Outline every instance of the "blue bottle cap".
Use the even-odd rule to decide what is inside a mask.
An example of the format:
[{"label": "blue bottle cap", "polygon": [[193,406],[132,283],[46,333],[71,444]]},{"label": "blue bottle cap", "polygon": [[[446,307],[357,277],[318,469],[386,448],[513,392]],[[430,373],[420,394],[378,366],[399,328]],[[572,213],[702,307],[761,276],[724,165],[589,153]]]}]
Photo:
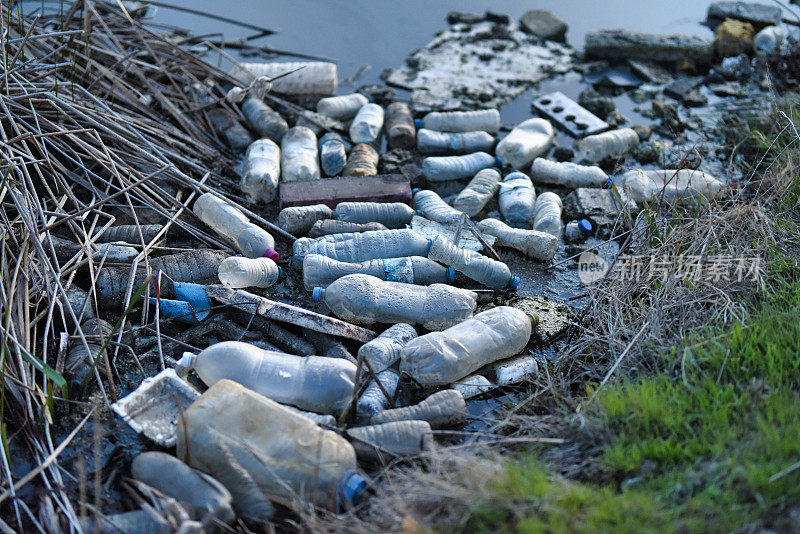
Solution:
[{"label": "blue bottle cap", "polygon": [[314,287],[312,291],[312,300],[316,302],[320,301],[322,299],[324,291],[321,287]]},{"label": "blue bottle cap", "polygon": [[503,166],[503,160],[499,156],[495,156],[495,161],[498,167],[502,168]]},{"label": "blue bottle cap", "polygon": [[510,289],[516,290],[520,282],[520,277],[515,275],[512,275],[509,285]]},{"label": "blue bottle cap", "polygon": [[414,123],[416,128],[422,128],[423,126],[423,120],[421,119],[414,119]]},{"label": "blue bottle cap", "polygon": [[586,219],[583,219],[578,222],[578,226],[581,231],[587,234],[591,233],[591,232],[593,228],[591,222]]},{"label": "blue bottle cap", "polygon": [[414,195],[421,190],[419,189],[421,188],[413,188],[411,191],[412,195]]},{"label": "blue bottle cap", "polygon": [[368,482],[365,478],[354,471],[348,470],[343,476],[337,487],[336,499],[338,512],[344,512],[348,506],[353,506],[359,504],[362,500],[368,486]]},{"label": "blue bottle cap", "polygon": [[283,276],[283,270],[279,265],[278,268],[279,276]]},{"label": "blue bottle cap", "polygon": [[424,217],[424,212],[421,210],[417,210],[415,212],[417,216]]},{"label": "blue bottle cap", "polygon": [[433,244],[433,239],[428,239],[428,245],[427,250],[429,254],[431,248]]},{"label": "blue bottle cap", "polygon": [[455,279],[455,269],[451,267],[452,268],[448,268],[448,280],[449,282],[453,282]]}]

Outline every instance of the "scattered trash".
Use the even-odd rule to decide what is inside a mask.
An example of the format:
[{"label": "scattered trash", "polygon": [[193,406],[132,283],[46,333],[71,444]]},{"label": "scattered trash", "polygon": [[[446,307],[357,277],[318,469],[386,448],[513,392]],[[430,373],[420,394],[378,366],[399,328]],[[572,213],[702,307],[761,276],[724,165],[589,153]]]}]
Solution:
[{"label": "scattered trash", "polygon": [[603,59],[610,59],[614,60],[627,59],[664,62],[675,62],[683,60],[688,60],[700,64],[709,64],[712,59],[712,49],[711,42],[698,36],[675,34],[660,35],[622,30],[600,30],[587,33],[585,40],[585,52],[587,56]]},{"label": "scattered trash", "polygon": [[444,267],[426,257],[416,256],[381,259],[377,259],[354,263],[340,261],[318,254],[307,254],[303,260],[303,277],[304,285],[307,290],[312,290],[316,287],[324,288],[340,278],[349,274],[366,274],[384,280],[409,284],[426,285],[438,283],[451,283],[454,279],[454,271]]},{"label": "scattered trash", "polygon": [[358,93],[353,93],[345,95],[322,98],[317,104],[317,112],[338,120],[346,120],[355,117],[359,110],[369,102],[368,98],[362,94]]},{"label": "scattered trash", "polygon": [[273,62],[271,63],[239,63],[231,72],[231,76],[240,80],[245,83],[249,83],[257,77],[265,77],[271,80],[271,90],[277,93],[296,95],[308,94],[319,95],[334,95],[338,82],[337,68],[335,63],[323,62]]},{"label": "scattered trash", "polygon": [[[443,236],[449,241],[454,243],[458,242],[458,246],[464,249],[478,252],[484,249],[484,245],[474,236],[472,232],[462,231],[456,241],[456,235],[460,226],[455,220],[452,224],[445,224],[433,221],[425,217],[415,216],[411,222],[411,227],[417,232],[430,240],[431,242],[439,236]],[[494,244],[496,239],[494,236],[486,235],[482,237],[490,247]],[[460,217],[464,218],[464,214],[459,212]]]},{"label": "scattered trash", "polygon": [[497,109],[483,109],[472,111],[434,112],[427,113],[421,120],[419,126],[429,130],[442,132],[463,133],[477,131],[483,131],[489,133],[496,134],[500,128],[500,116]]},{"label": "scattered trash", "polygon": [[414,190],[413,197],[414,204],[418,211],[429,220],[445,224],[454,223],[462,217],[463,213],[447,204],[439,195],[432,191],[428,190]]},{"label": "scattered trash", "polygon": [[499,195],[499,205],[500,211],[505,219],[509,222],[516,225],[529,223],[533,220],[536,195],[532,182],[528,176],[521,172],[517,171],[508,174],[500,184]]},{"label": "scattered trash", "polygon": [[660,198],[667,202],[675,202],[693,205],[699,200],[707,201],[715,197],[724,189],[725,185],[707,173],[688,169],[680,170],[632,170],[619,177],[618,181],[628,198],[636,202],[650,201]]},{"label": "scattered trash", "polygon": [[434,241],[428,253],[429,258],[449,266],[478,282],[494,289],[516,289],[519,283],[519,277],[511,273],[507,265],[470,250],[463,249],[453,244],[440,235]]},{"label": "scattered trash", "polygon": [[316,180],[320,178],[320,169],[316,134],[310,129],[304,126],[295,126],[287,131],[281,142],[281,166],[283,183],[301,181]]},{"label": "scattered trash", "polygon": [[492,150],[495,144],[495,138],[490,134],[484,131],[454,132],[441,132],[422,128],[417,131],[417,150],[420,154],[431,155],[458,155],[476,152],[488,152]]},{"label": "scattered trash", "polygon": [[408,149],[414,147],[416,138],[415,125],[412,113],[406,104],[399,102],[394,102],[387,107],[386,112],[386,122],[385,126],[387,142],[390,148]]},{"label": "scattered trash", "polygon": [[392,326],[387,329],[373,340],[361,346],[358,353],[358,358],[366,360],[374,371],[378,373],[390,367],[400,359],[400,352],[403,346],[409,341],[417,336],[417,331],[411,324],[403,323],[399,323]]},{"label": "scattered trash", "polygon": [[234,288],[242,288],[251,287],[266,288],[275,284],[282,273],[281,269],[270,258],[257,258],[229,257],[221,262],[218,271],[219,281],[225,285]]},{"label": "scattered trash", "polygon": [[414,210],[406,204],[398,202],[394,203],[356,202],[343,202],[338,205],[334,211],[336,218],[342,221],[354,223],[362,223],[375,222],[380,223],[389,228],[405,228],[410,221],[414,214]]},{"label": "scattered trash", "polygon": [[624,155],[638,145],[640,140],[638,134],[633,130],[629,128],[624,128],[586,137],[577,141],[575,145],[580,159],[591,162],[599,162],[609,157],[619,157]]},{"label": "scattered trash", "polygon": [[348,201],[361,202],[365,201],[376,202],[411,202],[411,190],[408,178],[401,174],[391,174],[365,177],[354,177],[332,178],[315,182],[312,188],[307,182],[282,182],[279,189],[280,193],[280,208],[295,206],[325,204],[332,208],[341,202]]},{"label": "scattered trash", "polygon": [[757,55],[766,55],[773,54],[779,51],[785,37],[785,31],[779,26],[767,26],[756,34],[753,40],[753,48]]},{"label": "scattered trash", "polygon": [[[274,249],[275,244],[272,236],[267,232],[254,224],[239,210],[231,204],[211,193],[205,193],[195,201],[193,209],[196,216],[218,234],[233,243],[242,254],[249,258],[268,257],[274,260],[278,259],[278,254]],[[173,280],[180,281],[195,281],[193,280],[178,280],[170,275]]]},{"label": "scattered trash", "polygon": [[534,356],[521,356],[497,363],[492,366],[495,376],[495,384],[498,386],[506,386],[520,383],[534,375],[538,374],[539,370],[538,362]]},{"label": "scattered trash", "polygon": [[241,106],[243,113],[253,128],[260,137],[269,139],[275,143],[279,143],[289,128],[287,121],[270,107],[260,98],[249,97],[244,100]]},{"label": "scattered trash", "polygon": [[434,393],[418,404],[411,406],[386,410],[374,414],[370,420],[373,425],[397,421],[412,420],[426,421],[434,429],[462,426],[466,421],[468,416],[466,403],[461,393],[453,389],[449,389]]},{"label": "scattered trash", "polygon": [[265,138],[253,142],[246,151],[242,175],[241,188],[250,202],[271,202],[276,198],[280,174],[280,148],[272,140]]},{"label": "scattered trash", "polygon": [[354,223],[330,219],[317,220],[307,234],[308,237],[315,238],[327,235],[349,233],[358,233],[370,231],[388,230],[388,228],[382,224],[374,222],[360,223]]},{"label": "scattered trash", "polygon": [[561,220],[562,210],[562,200],[558,195],[552,192],[545,192],[537,197],[534,207],[534,212],[533,229],[537,231],[547,233],[554,236],[558,239],[561,234],[562,224]]},{"label": "scattered trash", "polygon": [[399,375],[393,370],[386,369],[376,373],[376,377],[372,379],[358,400],[356,407],[356,412],[359,417],[369,420],[374,415],[383,411],[392,403],[399,380]]},{"label": "scattered trash", "polygon": [[336,176],[343,170],[347,161],[346,146],[344,141],[340,135],[334,132],[328,132],[321,137],[319,141],[319,147],[320,161],[323,172],[328,176]]},{"label": "scattered trash", "polygon": [[523,122],[515,127],[511,132],[498,143],[495,152],[504,164],[510,165],[513,169],[518,170],[525,168],[537,157],[547,150],[553,142],[555,134],[550,123],[543,119],[534,118]]},{"label": "scattered trash", "polygon": [[426,421],[397,421],[380,424],[350,428],[347,433],[359,458],[369,462],[386,463],[397,458],[416,455],[433,449],[434,441],[431,427]]},{"label": "scattered trash", "polygon": [[294,242],[294,262],[300,266],[304,257],[308,254],[320,254],[340,261],[354,263],[368,260],[412,256],[427,256],[430,245],[430,241],[414,231],[409,229],[392,230],[323,236],[315,239],[301,238]]},{"label": "scattered trash", "polygon": [[543,262],[550,261],[555,255],[558,249],[558,237],[537,229],[529,230],[510,227],[497,219],[487,218],[476,224],[482,232],[497,237],[496,245],[511,248],[518,250],[527,256]]},{"label": "scattered trash", "polygon": [[555,122],[574,137],[580,137],[593,134],[607,129],[610,125],[560,92],[554,92],[535,98],[532,103],[533,107],[539,112]]},{"label": "scattered trash", "polygon": [[557,163],[538,157],[533,163],[531,169],[531,176],[536,182],[551,185],[556,185],[572,189],[583,187],[606,187],[609,182],[609,177],[602,169],[596,166],[584,166],[569,162]]},{"label": "scattered trash", "polygon": [[352,122],[349,131],[351,140],[355,143],[370,143],[375,142],[381,133],[384,121],[384,111],[382,107],[373,103],[368,103],[361,107]]},{"label": "scattered trash", "polygon": [[471,217],[476,216],[497,193],[501,179],[501,174],[497,169],[491,168],[479,171],[469,183],[458,195],[453,202],[453,207],[457,210],[464,213]]},{"label": "scattered trash", "polygon": [[464,399],[467,400],[480,396],[496,388],[488,379],[481,375],[471,375],[453,383],[453,389],[461,393]]},{"label": "scattered trash", "polygon": [[471,177],[481,170],[496,165],[496,157],[484,152],[477,152],[466,155],[458,156],[426,157],[422,163],[422,170],[426,178],[432,182],[437,182],[462,179]]}]

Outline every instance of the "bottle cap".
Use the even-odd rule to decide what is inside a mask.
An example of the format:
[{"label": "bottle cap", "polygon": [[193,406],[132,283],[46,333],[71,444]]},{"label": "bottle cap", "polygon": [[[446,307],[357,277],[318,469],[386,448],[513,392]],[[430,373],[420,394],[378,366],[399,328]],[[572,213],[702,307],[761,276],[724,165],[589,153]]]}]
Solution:
[{"label": "bottle cap", "polygon": [[417,216],[424,217],[424,212],[421,210],[417,210],[415,212]]},{"label": "bottle cap", "polygon": [[449,282],[453,282],[455,279],[455,269],[451,267],[447,269],[448,273],[448,280]]},{"label": "bottle cap", "polygon": [[413,188],[411,191],[412,195],[414,195],[421,190],[419,189],[421,188]]},{"label": "bottle cap", "polygon": [[324,294],[324,289],[320,287],[315,287],[312,291],[312,300],[316,302],[320,301],[323,298]]},{"label": "bottle cap", "polygon": [[432,249],[433,241],[432,239],[428,239],[428,245],[427,249],[429,254],[431,247]]},{"label": "bottle cap", "polygon": [[337,487],[337,492],[336,496],[337,504],[337,508],[339,512],[345,511],[347,506],[351,506],[359,504],[362,500],[368,486],[368,482],[365,478],[354,471],[349,470],[344,474]]},{"label": "bottle cap", "polygon": [[520,277],[515,275],[512,275],[509,285],[510,289],[516,290],[520,282]]},{"label": "bottle cap", "polygon": [[578,226],[581,231],[587,234],[591,233],[593,228],[591,222],[586,219],[583,219],[578,222]]},{"label": "bottle cap", "polygon": [[501,157],[497,156],[495,156],[495,161],[498,167],[502,168],[503,166],[503,161]]},{"label": "bottle cap", "polygon": [[279,255],[275,250],[270,248],[271,249],[267,249],[263,256],[266,257],[274,261],[278,260],[280,256]]},{"label": "bottle cap", "polygon": [[416,128],[422,128],[424,124],[422,119],[414,119],[414,124]]},{"label": "bottle cap", "polygon": [[189,352],[184,352],[181,358],[177,361],[176,365],[179,369],[179,375],[181,371],[186,375],[190,370],[194,369],[195,363],[197,356],[196,354]]},{"label": "bottle cap", "polygon": [[283,276],[283,269],[279,266],[278,265],[278,270],[279,276]]},{"label": "bottle cap", "polygon": [[538,314],[534,312],[528,312],[527,314],[529,318],[531,321],[532,327],[536,327],[540,322],[540,318]]}]

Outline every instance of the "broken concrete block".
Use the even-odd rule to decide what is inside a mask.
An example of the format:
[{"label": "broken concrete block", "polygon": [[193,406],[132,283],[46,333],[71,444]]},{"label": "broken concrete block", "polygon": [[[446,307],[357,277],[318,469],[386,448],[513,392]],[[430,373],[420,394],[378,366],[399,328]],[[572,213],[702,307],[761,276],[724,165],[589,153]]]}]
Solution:
[{"label": "broken concrete block", "polygon": [[709,26],[714,29],[726,19],[733,19],[750,23],[757,32],[767,26],[780,24],[782,16],[782,11],[780,7],[774,5],[770,5],[741,1],[725,1],[723,2],[716,2],[710,5],[707,11],[707,21]]},{"label": "broken concrete block", "polygon": [[539,323],[533,328],[531,340],[540,344],[546,344],[564,334],[572,322],[576,311],[566,305],[547,300],[541,297],[521,297],[508,302],[510,306],[517,308],[527,313],[535,314],[539,319]]},{"label": "broken concrete block", "polygon": [[527,32],[538,37],[544,41],[548,40],[561,42],[565,41],[565,37],[568,27],[567,23],[549,11],[545,10],[534,9],[524,13],[520,19],[520,24],[522,29]]},{"label": "broken concrete block", "polygon": [[411,203],[411,190],[408,178],[401,174],[356,177],[330,178],[322,180],[291,182],[281,182],[280,187],[280,208],[309,205],[324,204],[332,208],[342,202],[400,202]]},{"label": "broken concrete block", "polygon": [[610,128],[607,123],[559,91],[541,96],[534,99],[532,104],[535,109],[559,125],[574,137],[580,137],[597,133]]},{"label": "broken concrete block", "polygon": [[708,64],[712,59],[712,47],[710,41],[697,36],[678,34],[651,34],[622,30],[599,30],[587,34],[585,40],[585,52],[587,56],[604,59],[622,60],[626,59],[647,60],[663,62],[675,62],[686,59],[698,63]]}]

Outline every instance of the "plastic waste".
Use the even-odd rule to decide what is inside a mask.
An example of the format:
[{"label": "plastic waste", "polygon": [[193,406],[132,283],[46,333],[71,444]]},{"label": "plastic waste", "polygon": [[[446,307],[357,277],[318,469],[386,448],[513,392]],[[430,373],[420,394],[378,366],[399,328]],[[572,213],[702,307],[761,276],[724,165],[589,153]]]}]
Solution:
[{"label": "plastic waste", "polygon": [[379,156],[377,152],[371,145],[365,143],[361,143],[356,145],[352,148],[346,164],[342,171],[342,176],[372,176],[377,175],[377,168],[379,160]]},{"label": "plastic waste", "polygon": [[336,316],[353,324],[368,325],[376,322],[387,323],[403,323],[420,324],[429,330],[439,330],[460,322],[471,316],[476,306],[476,293],[442,284],[423,286],[387,281],[366,274],[351,274],[338,279],[326,288],[315,288],[313,292],[314,301],[323,301]]},{"label": "plastic waste", "polygon": [[263,256],[275,260],[280,257],[274,249],[274,240],[270,234],[263,229],[250,222],[244,214],[231,204],[210,193],[205,193],[196,200],[193,207],[194,214],[214,231],[235,244],[237,249],[246,257],[254,258]]},{"label": "plastic waste", "polygon": [[416,256],[422,256],[427,257],[431,242],[420,234],[410,229],[399,229],[395,230],[373,231],[358,233],[349,233],[324,236],[313,240],[306,238],[299,239],[293,244],[294,261],[299,264],[308,253],[320,254],[340,261],[353,263],[376,259]]},{"label": "plastic waste", "polygon": [[658,197],[669,203],[677,203],[687,205],[697,204],[698,200],[707,201],[714,198],[725,188],[725,184],[709,174],[696,170],[682,169],[680,170],[633,170],[624,174],[615,182],[621,184],[625,195],[636,202],[653,201]]},{"label": "plastic waste", "polygon": [[272,140],[264,138],[253,142],[248,148],[245,154],[242,176],[241,188],[250,202],[257,202],[261,201],[267,203],[272,202],[276,197],[280,175],[280,148]]},{"label": "plastic waste", "polygon": [[327,176],[337,176],[344,168],[347,160],[346,147],[344,141],[341,136],[333,132],[328,132],[319,140],[319,149],[321,165],[322,169]]},{"label": "plastic waste", "polygon": [[453,207],[457,210],[465,213],[471,217],[476,216],[494,196],[499,189],[499,184],[501,180],[501,175],[497,169],[491,168],[479,171],[466,187],[458,195],[453,203]]},{"label": "plastic waste", "polygon": [[245,62],[237,65],[231,72],[231,76],[249,84],[257,77],[265,77],[271,80],[271,90],[276,93],[297,95],[301,94],[330,95],[335,94],[338,81],[336,64],[328,62],[293,62],[249,63]]},{"label": "plastic waste", "polygon": [[313,225],[320,220],[329,219],[333,217],[333,210],[323,203],[309,206],[295,206],[282,209],[279,213],[277,219],[277,225],[284,230],[296,236],[301,236],[307,234]]},{"label": "plastic waste", "polygon": [[403,228],[410,222],[415,213],[413,209],[405,203],[399,202],[389,203],[367,202],[342,202],[337,205],[334,211],[337,219],[348,222],[358,223],[377,222],[382,224],[389,228]]},{"label": "plastic waste", "polygon": [[99,358],[106,339],[111,335],[113,328],[109,323],[102,319],[91,317],[84,320],[81,324],[81,329],[86,339],[86,344],[79,338],[72,342],[68,348],[64,368],[66,372],[74,378],[75,382],[82,383],[85,377],[96,368],[104,375],[106,367]]},{"label": "plastic waste", "polygon": [[333,510],[346,502],[359,502],[367,482],[355,472],[357,467],[355,453],[351,445],[333,431],[323,429],[311,420],[274,401],[229,380],[221,380],[208,390],[184,412],[179,423],[177,455],[190,466],[210,474],[228,488],[233,496],[237,511],[247,511],[249,516],[260,516],[258,512],[272,501],[288,506],[300,495],[314,505]]},{"label": "plastic waste", "polygon": [[517,171],[507,175],[499,185],[499,208],[502,215],[509,223],[517,225],[529,223],[533,220],[536,195],[532,182],[528,176],[521,172]]},{"label": "plastic waste", "polygon": [[388,145],[391,149],[408,149],[415,146],[416,130],[414,120],[410,109],[405,103],[399,102],[394,102],[388,106],[386,110],[385,123],[386,136]]},{"label": "plastic waste", "polygon": [[313,131],[303,126],[295,126],[287,131],[281,142],[281,158],[282,178],[284,182],[316,180],[320,178],[320,169],[318,159],[317,139]]},{"label": "plastic waste", "polygon": [[425,257],[418,256],[395,258],[377,259],[354,263],[343,262],[324,256],[316,254],[307,254],[303,260],[303,278],[306,289],[311,290],[315,287],[326,287],[338,279],[349,274],[367,274],[385,280],[420,285],[428,285],[436,283],[449,283],[453,281],[455,276],[454,270],[444,267]]},{"label": "plastic waste", "polygon": [[487,393],[495,387],[488,379],[481,375],[471,375],[453,383],[453,389],[461,393],[465,400],[467,400]]},{"label": "plastic waste", "polygon": [[[158,508],[150,507],[117,514],[104,515],[100,513],[97,517],[81,516],[77,518],[82,532],[91,532],[95,534],[170,534],[174,532],[190,533],[201,532],[203,528],[202,524],[196,521],[189,520],[187,512],[174,500],[167,498],[159,498],[158,503]],[[59,532],[58,528],[52,532]]]},{"label": "plastic waste", "polygon": [[579,221],[572,221],[567,224],[564,231],[564,239],[566,243],[579,243],[585,240],[591,233],[593,229],[591,222],[586,219],[583,219]]},{"label": "plastic waste", "polygon": [[561,199],[557,194],[550,192],[544,192],[536,200],[534,208],[534,218],[533,229],[541,232],[545,232],[554,236],[560,239],[562,224],[561,220],[562,210],[562,203]]},{"label": "plastic waste", "polygon": [[397,421],[383,424],[358,427],[348,429],[347,434],[359,458],[364,460],[378,462],[387,462],[399,457],[416,455],[433,449],[434,445],[433,433],[429,423],[422,421]]},{"label": "plastic waste", "polygon": [[476,152],[461,156],[455,156],[427,157],[422,160],[422,170],[426,178],[430,181],[437,182],[454,180],[466,178],[474,176],[479,171],[497,165],[498,163],[495,157],[485,152]]},{"label": "plastic waste", "polygon": [[778,26],[767,26],[755,35],[753,41],[753,46],[754,50],[757,55],[769,55],[779,51],[785,37],[785,33],[782,27]]},{"label": "plastic waste", "polygon": [[377,140],[381,132],[384,122],[384,111],[382,107],[377,104],[372,103],[368,103],[361,107],[352,122],[349,131],[351,140],[355,143],[371,143]]},{"label": "plastic waste", "polygon": [[498,362],[492,366],[495,374],[495,383],[499,386],[506,386],[519,383],[538,373],[539,369],[538,362],[535,357],[525,355]]},{"label": "plastic waste", "polygon": [[264,350],[244,342],[234,341],[225,341],[210,346],[196,355],[186,352],[177,364],[187,370],[195,370],[204,383],[210,386],[224,379],[232,380],[256,392],[281,403],[290,404],[301,409],[326,414],[340,414],[348,405],[352,396],[356,371],[356,366],[347,360],[312,356],[297,356],[284,353]]},{"label": "plastic waste", "polygon": [[458,390],[449,389],[434,393],[418,404],[411,406],[386,410],[374,414],[370,421],[372,425],[405,420],[419,420],[428,422],[432,429],[436,429],[463,425],[467,421],[468,413],[464,398]]},{"label": "plastic waste", "polygon": [[378,373],[390,367],[399,360],[402,347],[409,341],[418,335],[415,328],[411,324],[403,323],[398,323],[388,328],[377,337],[361,346],[358,352],[358,358],[367,360],[370,364],[373,370]]},{"label": "plastic waste", "polygon": [[454,223],[461,219],[463,213],[448,205],[438,194],[433,191],[427,190],[413,190],[413,201],[416,208],[427,218],[433,221],[445,224]]},{"label": "plastic waste", "polygon": [[489,152],[494,148],[495,138],[490,134],[484,131],[464,132],[440,132],[423,128],[417,131],[417,151],[422,154],[431,155],[458,155],[482,151]]},{"label": "plastic waste", "polygon": [[343,131],[345,128],[345,124],[329,117],[310,110],[301,110],[297,115],[295,123],[296,127],[302,126],[310,129],[317,137],[329,131]]},{"label": "plastic waste", "polygon": [[251,287],[266,288],[275,284],[282,273],[280,268],[270,258],[258,258],[228,257],[219,264],[218,275],[221,283],[232,288],[242,288]]},{"label": "plastic waste", "polygon": [[320,426],[324,426],[334,428],[336,427],[336,419],[334,416],[327,414],[322,414],[301,410],[289,405],[283,405],[288,409],[311,420]]},{"label": "plastic waste", "polygon": [[506,164],[517,170],[525,168],[537,157],[546,151],[553,142],[555,135],[552,125],[546,119],[534,118],[525,121],[513,128],[509,134],[498,142],[495,153]]},{"label": "plastic waste", "polygon": [[[93,245],[90,247],[91,253],[88,255],[96,262],[102,261],[116,263],[130,263],[135,257],[139,255],[139,251],[132,247],[114,244],[106,243],[105,244]],[[61,261],[67,261],[79,254],[83,255],[87,251],[81,244],[55,236],[51,236],[49,240],[52,244],[57,258]]]},{"label": "plastic waste", "polygon": [[352,93],[345,95],[322,98],[317,104],[317,112],[323,115],[339,120],[346,120],[352,118],[358,113],[359,109],[368,103],[368,98],[360,93]]},{"label": "plastic waste", "polygon": [[461,132],[484,131],[490,133],[498,133],[500,126],[500,117],[499,112],[495,109],[486,109],[488,110],[441,112],[432,112],[427,114],[421,121],[420,126],[430,130],[445,132]]},{"label": "plastic waste", "polygon": [[288,128],[288,124],[283,117],[260,99],[252,97],[248,97],[241,103],[242,111],[255,132],[262,138],[267,138],[276,143],[280,143]]},{"label": "plastic waste", "polygon": [[239,122],[234,114],[228,110],[218,109],[206,109],[206,115],[212,127],[217,134],[222,137],[226,144],[231,148],[238,151],[246,149],[254,140],[246,127]]},{"label": "plastic waste", "polygon": [[477,252],[460,248],[452,244],[444,237],[440,235],[434,241],[428,254],[429,258],[449,266],[478,282],[494,289],[516,289],[519,283],[519,277],[512,274],[506,264],[484,256]]},{"label": "plastic waste", "polygon": [[629,128],[624,128],[585,137],[575,142],[578,158],[584,160],[592,162],[598,162],[608,157],[621,157],[637,146],[638,146],[640,139],[636,131]]},{"label": "plastic waste", "polygon": [[149,243],[163,230],[163,225],[159,224],[134,225],[117,225],[109,227],[100,235],[96,239],[96,243],[108,243],[121,242],[135,244],[142,244],[143,240],[145,245]]},{"label": "plastic waste", "polygon": [[474,317],[440,332],[433,332],[409,341],[401,351],[400,371],[407,373],[424,386],[449,384],[466,376],[485,365],[517,354],[523,350],[529,341],[534,321],[532,317],[518,309],[506,306],[499,306],[478,314]]},{"label": "plastic waste", "polygon": [[530,257],[543,262],[551,260],[555,255],[558,249],[558,238],[550,234],[541,231],[513,228],[495,218],[488,218],[477,223],[479,230],[487,234],[497,237],[496,245],[515,249]]},{"label": "plastic waste", "polygon": [[[368,385],[357,402],[356,408],[356,412],[359,417],[367,419],[387,408],[394,397],[399,380],[399,376],[395,371],[386,369],[377,373],[377,381],[374,377]],[[390,397],[386,397],[377,382],[378,380]]]},{"label": "plastic waste", "polygon": [[538,183],[550,184],[574,189],[588,187],[606,187],[609,182],[608,175],[598,166],[584,166],[569,162],[555,162],[540,158],[536,158],[533,163],[531,169],[531,177]]},{"label": "plastic waste", "polygon": [[330,219],[317,220],[312,228],[307,232],[308,237],[313,238],[320,237],[326,235],[346,233],[359,233],[368,231],[389,230],[386,226],[382,224],[374,222],[360,223],[354,223]]}]

